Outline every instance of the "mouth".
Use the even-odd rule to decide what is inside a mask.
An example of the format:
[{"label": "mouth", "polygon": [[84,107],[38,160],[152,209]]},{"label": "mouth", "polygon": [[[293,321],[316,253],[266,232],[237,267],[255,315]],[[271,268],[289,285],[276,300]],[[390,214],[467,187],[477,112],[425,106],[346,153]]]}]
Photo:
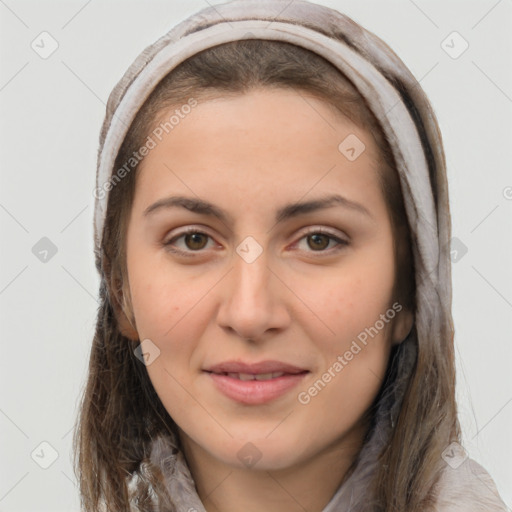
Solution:
[{"label": "mouth", "polygon": [[295,373],[275,372],[255,374],[248,373],[224,372],[216,373],[218,372],[207,372],[216,375],[220,375],[227,376],[233,379],[244,381],[258,380],[259,381],[265,381],[281,377],[287,375],[296,375],[304,373],[308,373],[305,369],[303,372]]},{"label": "mouth", "polygon": [[229,362],[220,364],[203,371],[211,380],[216,390],[235,402],[248,405],[260,405],[274,400],[285,395],[300,383],[310,371],[299,367],[275,361],[267,361],[265,362],[251,365],[238,362]]},{"label": "mouth", "polygon": [[219,363],[206,368],[205,371],[217,374],[228,374],[251,375],[264,375],[281,373],[284,374],[298,374],[307,371],[305,368],[285,362],[274,360],[267,360],[253,363],[236,360],[232,360]]}]

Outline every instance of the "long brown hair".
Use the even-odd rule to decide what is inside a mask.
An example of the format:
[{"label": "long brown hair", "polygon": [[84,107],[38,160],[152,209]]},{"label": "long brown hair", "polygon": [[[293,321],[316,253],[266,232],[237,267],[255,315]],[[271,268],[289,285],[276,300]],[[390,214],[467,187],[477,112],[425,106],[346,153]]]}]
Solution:
[{"label": "long brown hair", "polygon": [[[96,267],[102,278],[97,324],[90,357],[89,372],[74,436],[75,463],[84,511],[97,511],[100,503],[108,511],[130,510],[130,495],[126,481],[133,473],[140,473],[142,483],[137,491],[137,510],[152,510],[150,503],[168,503],[162,477],[157,468],[143,474],[141,462],[148,459],[151,442],[158,434],[172,432],[176,437],[176,427],[154,390],[145,368],[133,353],[138,342],[123,335],[119,327],[119,310],[136,329],[127,286],[126,250],[125,236],[136,184],[137,168],[133,168],[110,192],[102,242],[105,257],[96,259]],[[165,111],[185,103],[192,97],[198,102],[223,96],[243,94],[253,88],[290,88],[301,94],[314,95],[372,135],[380,152],[378,174],[393,225],[396,269],[395,298],[415,312],[415,276],[411,237],[392,151],[378,122],[353,84],[329,62],[309,50],[284,42],[256,40],[243,40],[220,45],[201,52],[180,64],[159,83],[139,111],[126,136],[115,163],[116,169],[121,167],[144,142]],[[387,449],[380,455],[379,466],[368,491],[368,510],[387,512],[417,512],[429,510],[433,488],[440,474],[440,460],[443,449],[460,436],[455,401],[455,372],[452,336],[442,340],[442,350],[435,344],[422,344],[418,349],[418,357]],[[394,361],[402,349],[399,344],[392,351],[385,380],[370,413],[395,377]]]}]

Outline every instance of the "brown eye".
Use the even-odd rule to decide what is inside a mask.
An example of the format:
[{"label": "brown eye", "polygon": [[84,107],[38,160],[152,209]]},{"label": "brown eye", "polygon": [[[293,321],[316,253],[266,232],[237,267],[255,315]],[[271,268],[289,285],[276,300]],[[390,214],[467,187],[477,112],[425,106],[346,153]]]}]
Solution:
[{"label": "brown eye", "polygon": [[187,247],[192,250],[199,250],[205,247],[208,236],[203,233],[198,232],[194,232],[184,235],[184,240]]},{"label": "brown eye", "polygon": [[[300,250],[302,251],[319,253],[320,256],[324,254],[328,255],[340,250],[349,245],[349,241],[341,238],[333,233],[320,228],[316,228],[309,231],[299,240],[298,245]],[[300,247],[301,243],[304,239],[305,243],[305,248]]]},{"label": "brown eye", "polygon": [[317,234],[308,235],[307,239],[313,243],[307,244],[313,249],[318,250],[318,249],[322,250],[328,247],[330,241],[330,237],[324,234],[317,233]]},{"label": "brown eye", "polygon": [[163,243],[165,249],[173,253],[186,256],[194,256],[194,253],[200,253],[206,247],[209,240],[212,240],[210,236],[196,229],[190,229],[177,235]]}]

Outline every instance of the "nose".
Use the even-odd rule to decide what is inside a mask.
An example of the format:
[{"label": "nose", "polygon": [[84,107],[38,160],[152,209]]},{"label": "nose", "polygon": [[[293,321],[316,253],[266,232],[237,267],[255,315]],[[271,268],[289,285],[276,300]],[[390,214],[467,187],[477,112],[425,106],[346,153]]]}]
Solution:
[{"label": "nose", "polygon": [[290,322],[289,300],[292,293],[287,287],[283,279],[276,271],[269,267],[268,251],[264,250],[254,261],[248,262],[236,252],[234,256],[231,271],[224,277],[221,303],[218,312],[217,322],[222,328],[233,332],[241,338],[256,341],[261,341],[267,337],[269,332],[277,332],[286,328]]}]

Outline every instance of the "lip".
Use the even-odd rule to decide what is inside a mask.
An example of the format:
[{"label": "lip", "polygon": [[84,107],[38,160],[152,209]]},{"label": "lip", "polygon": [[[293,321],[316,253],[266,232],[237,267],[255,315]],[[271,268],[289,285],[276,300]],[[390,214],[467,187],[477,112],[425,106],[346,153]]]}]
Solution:
[{"label": "lip", "polygon": [[[257,405],[266,403],[276,399],[298,385],[309,371],[294,365],[277,361],[267,361],[256,363],[248,363],[237,361],[229,361],[215,365],[203,371],[211,378],[217,389],[229,398],[237,402],[249,405]],[[284,375],[263,381],[253,380],[244,381],[222,373],[245,373],[252,374],[273,373],[282,371]]]},{"label": "lip", "polygon": [[216,373],[242,373],[257,374],[278,372],[282,372],[288,374],[297,374],[306,371],[306,369],[290,364],[275,360],[267,360],[255,363],[248,363],[241,361],[226,361],[212,366],[205,369],[205,371]]}]

